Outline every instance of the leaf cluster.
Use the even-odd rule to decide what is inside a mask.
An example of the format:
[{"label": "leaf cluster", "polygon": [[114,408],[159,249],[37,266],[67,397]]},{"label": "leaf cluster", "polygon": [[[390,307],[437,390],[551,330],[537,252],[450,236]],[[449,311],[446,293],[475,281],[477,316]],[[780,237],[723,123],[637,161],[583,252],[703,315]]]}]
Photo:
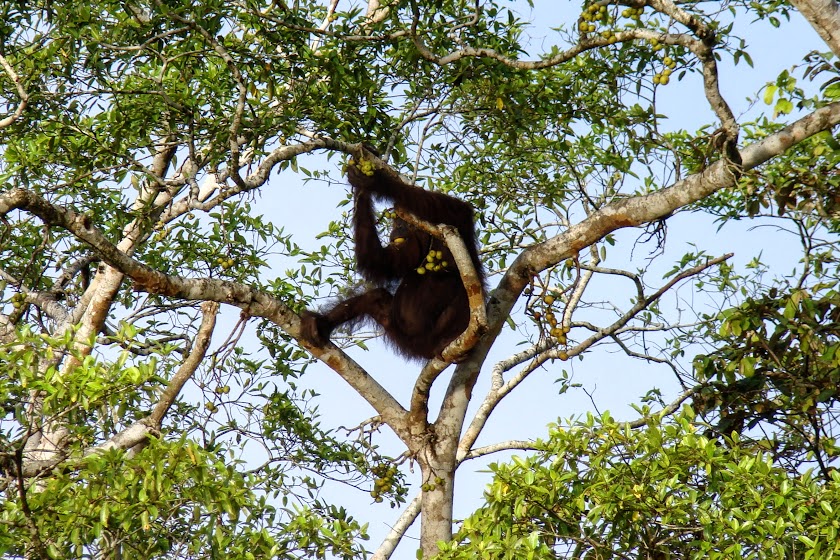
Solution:
[{"label": "leaf cluster", "polygon": [[512,463],[492,465],[493,481],[485,493],[486,504],[465,520],[451,544],[441,545],[443,558],[630,558],[777,558],[795,556],[829,558],[840,555],[834,513],[840,504],[840,476],[821,483],[809,473],[789,473],[773,465],[772,457],[739,447],[735,438],[726,445],[704,436],[694,421],[695,413],[687,408],[671,421],[651,416],[643,427],[633,430],[606,415],[572,422],[566,427],[555,426],[537,454],[527,458],[514,457]]}]

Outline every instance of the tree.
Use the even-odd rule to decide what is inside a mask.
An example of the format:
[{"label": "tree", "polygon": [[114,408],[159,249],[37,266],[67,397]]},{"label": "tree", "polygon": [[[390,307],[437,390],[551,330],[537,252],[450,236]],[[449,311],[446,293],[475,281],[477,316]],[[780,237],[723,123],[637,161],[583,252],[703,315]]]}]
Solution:
[{"label": "tree", "polygon": [[[408,498],[399,465],[416,464],[423,480],[374,557],[387,559],[421,511],[421,553],[428,559],[452,538],[455,471],[467,460],[498,451],[539,448],[530,440],[475,446],[497,405],[535,371],[612,345],[628,356],[670,368],[683,391],[660,408],[670,415],[690,398],[707,440],[737,448],[733,461],[757,446],[790,474],[814,461],[823,482],[832,480],[837,363],[837,190],[835,125],[840,121],[834,54],[840,54],[837,6],[826,0],[684,4],[665,0],[585,2],[580,12],[551,31],[549,49],[531,56],[527,24],[502,2],[369,2],[365,10],[337,2],[112,2],[9,4],[3,7],[3,91],[0,255],[3,424],[0,458],[5,478],[0,549],[17,556],[208,556],[359,556],[366,528],[317,492],[326,479],[371,488],[372,499],[402,506]],[[361,156],[371,144],[382,155],[371,163],[426,187],[460,195],[479,210],[483,260],[492,284],[484,306],[473,303],[473,327],[416,374],[403,373],[413,392],[402,404],[342,349],[364,341],[358,336],[315,347],[301,339],[299,312],[352,283],[352,251],[342,219],[328,225],[323,248],[307,252],[253,202],[257,196],[283,196],[285,180],[297,172],[312,182],[339,182],[346,156]],[[651,283],[655,258],[631,264],[634,247],[646,243],[665,250],[667,225],[688,211],[726,223],[745,218],[789,224],[804,249],[795,276],[768,279],[759,260],[743,271],[699,247],[674,263],[661,282]],[[795,8],[832,52],[809,54],[800,68],[749,88],[772,108],[772,115],[734,112],[718,64],[751,64],[745,43],[736,36],[745,21],[762,20],[783,31]],[[312,355],[333,370],[369,403],[377,415],[344,438],[320,426],[310,392],[298,390]],[[702,93],[707,112],[697,132],[671,127],[659,109],[677,85]],[[723,312],[683,314],[663,299],[678,290],[692,290]],[[240,321],[211,353],[219,304],[240,309]],[[379,423],[387,425],[406,447],[398,459],[384,455],[371,437]],[[487,356],[507,324],[521,345],[492,365]],[[466,415],[480,374],[492,382],[469,421]],[[625,281],[631,292],[597,290],[603,281]],[[604,539],[604,547],[641,547],[629,533],[626,541]],[[441,385],[442,404],[429,410],[433,385]],[[260,345],[239,344],[249,323]],[[561,391],[573,386],[562,370]],[[681,424],[674,438],[694,433]]]}]

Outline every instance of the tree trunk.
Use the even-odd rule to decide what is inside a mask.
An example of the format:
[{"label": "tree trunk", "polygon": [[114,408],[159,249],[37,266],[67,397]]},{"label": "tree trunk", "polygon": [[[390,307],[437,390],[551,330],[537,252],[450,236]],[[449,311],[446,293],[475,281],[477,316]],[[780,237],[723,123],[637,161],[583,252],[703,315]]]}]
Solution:
[{"label": "tree trunk", "polygon": [[438,552],[438,541],[450,541],[452,537],[454,473],[455,468],[454,453],[447,453],[445,459],[433,453],[429,453],[431,461],[420,461],[420,465],[423,483],[421,526],[421,547],[424,559],[432,559]]}]

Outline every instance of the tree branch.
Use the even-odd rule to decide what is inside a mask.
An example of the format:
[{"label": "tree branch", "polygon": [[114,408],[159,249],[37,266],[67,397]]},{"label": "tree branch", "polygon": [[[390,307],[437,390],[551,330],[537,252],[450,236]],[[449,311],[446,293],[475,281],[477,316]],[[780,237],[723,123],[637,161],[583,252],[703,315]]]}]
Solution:
[{"label": "tree branch", "polygon": [[421,511],[422,499],[422,493],[418,493],[405,508],[382,542],[379,547],[371,558],[371,560],[388,560],[392,555],[402,538],[413,523],[415,522]]},{"label": "tree branch", "polygon": [[204,358],[209,347],[216,322],[219,306],[217,302],[204,301],[201,306],[203,316],[191,351],[165,389],[148,420],[150,427],[159,430],[164,416],[174,402],[186,382],[192,377]]},{"label": "tree branch", "polygon": [[0,218],[15,209],[25,210],[37,216],[48,224],[65,229],[87,244],[106,262],[135,281],[135,288],[142,291],[193,301],[212,301],[237,306],[249,315],[266,318],[281,327],[312,353],[335,371],[361,395],[405,441],[410,441],[410,435],[405,428],[404,418],[407,412],[385,389],[354,361],[331,343],[318,347],[312,346],[300,337],[300,320],[284,303],[252,287],[229,281],[206,278],[194,279],[164,274],[145,265],[125,254],[104,237],[101,232],[92,225],[90,217],[51,203],[31,192],[21,189],[14,189],[0,195]]},{"label": "tree branch", "polygon": [[[491,332],[496,333],[521,292],[534,275],[578,253],[611,232],[628,227],[634,227],[666,217],[676,210],[706,197],[720,190],[734,186],[736,180],[727,161],[719,160],[703,170],[661,190],[649,194],[615,201],[595,212],[560,235],[525,250],[517,257],[490,296],[488,304],[488,321]],[[840,103],[831,103],[798,120],[776,133],[746,147],[740,152],[743,170],[752,169],[781,154],[792,146],[820,132],[830,129],[840,123]],[[483,341],[480,348],[487,349]]]},{"label": "tree branch", "polygon": [[19,77],[12,66],[2,54],[0,54],[0,63],[10,80],[14,85],[17,91],[20,101],[12,114],[0,120],[0,129],[9,126],[21,116],[26,108],[28,103],[29,97],[27,92],[23,86]]},{"label": "tree branch", "polygon": [[840,57],[840,4],[834,0],[791,0],[791,4],[801,13],[837,57]]}]

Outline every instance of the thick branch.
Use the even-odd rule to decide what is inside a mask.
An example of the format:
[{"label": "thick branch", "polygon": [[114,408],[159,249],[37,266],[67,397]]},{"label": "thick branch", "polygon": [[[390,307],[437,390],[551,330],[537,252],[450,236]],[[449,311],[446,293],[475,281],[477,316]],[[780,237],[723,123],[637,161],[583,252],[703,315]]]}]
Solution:
[{"label": "thick branch", "polygon": [[25,210],[37,216],[50,225],[65,229],[90,246],[102,259],[121,272],[134,280],[136,289],[152,293],[193,301],[213,301],[237,306],[251,316],[263,317],[275,323],[295,338],[306,348],[342,376],[383,418],[400,436],[407,440],[409,436],[403,428],[406,411],[388,392],[354,361],[329,342],[323,347],[314,347],[300,337],[300,319],[282,302],[252,287],[228,281],[205,278],[193,279],[164,274],[145,265],[123,253],[109,241],[92,225],[90,217],[51,203],[31,192],[21,189],[15,189],[0,195],[0,218],[15,209]]},{"label": "thick branch", "polygon": [[466,330],[448,345],[442,353],[442,359],[435,358],[429,361],[418,376],[411,399],[410,409],[414,415],[426,411],[429,391],[435,379],[449,364],[465,356],[476,344],[487,328],[483,286],[467,249],[456,228],[445,224],[435,225],[419,219],[409,213],[398,210],[398,216],[405,221],[444,241],[452,254],[463,284],[467,292],[470,309],[470,319]]},{"label": "thick branch", "polygon": [[[534,275],[576,254],[613,231],[629,227],[634,227],[666,217],[676,210],[700,200],[722,189],[734,186],[736,178],[731,171],[729,162],[721,159],[704,170],[657,192],[616,201],[595,212],[560,235],[523,251],[510,267],[491,297],[488,304],[490,329],[498,329],[521,291]],[[840,103],[832,103],[798,120],[778,132],[744,148],[740,153],[743,170],[752,169],[783,153],[792,146],[820,132],[831,129],[840,122]]]},{"label": "thick branch", "polygon": [[311,152],[320,149],[333,149],[351,155],[358,153],[363,144],[350,144],[327,137],[312,135],[308,141],[293,145],[278,147],[266,156],[257,167],[244,181],[245,190],[251,190],[263,185],[268,179],[272,170],[279,162],[289,160],[298,155]]},{"label": "thick branch", "polygon": [[816,31],[829,47],[836,56],[840,57],[840,4],[835,0],[791,0],[791,4],[800,12]]}]

